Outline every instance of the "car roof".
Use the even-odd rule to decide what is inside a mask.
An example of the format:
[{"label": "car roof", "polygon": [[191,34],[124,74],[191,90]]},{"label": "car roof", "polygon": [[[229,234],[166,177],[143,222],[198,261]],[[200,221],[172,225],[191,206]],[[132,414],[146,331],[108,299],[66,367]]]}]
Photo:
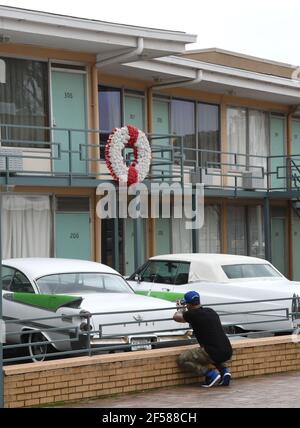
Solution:
[{"label": "car roof", "polygon": [[263,259],[245,256],[224,254],[213,254],[195,253],[193,254],[176,254],[157,256],[150,259],[153,260],[168,260],[175,261],[198,262],[203,262],[213,264],[227,265],[244,263],[242,264],[251,264],[255,263],[262,264],[270,263]]},{"label": "car roof", "polygon": [[25,274],[29,279],[36,279],[45,276],[60,273],[77,273],[75,272],[86,273],[97,272],[102,273],[119,274],[118,272],[103,264],[89,261],[68,259],[46,258],[24,258],[22,259],[13,259],[3,260],[2,264],[19,270]]},{"label": "car roof", "polygon": [[246,256],[242,256],[222,254],[203,254],[198,253],[196,254],[178,254],[158,256],[150,259],[152,260],[163,261],[174,261],[189,262],[191,263],[189,275],[189,282],[201,281],[224,282],[229,282],[230,280],[227,276],[222,268],[222,266],[238,264],[270,264],[265,260]]}]

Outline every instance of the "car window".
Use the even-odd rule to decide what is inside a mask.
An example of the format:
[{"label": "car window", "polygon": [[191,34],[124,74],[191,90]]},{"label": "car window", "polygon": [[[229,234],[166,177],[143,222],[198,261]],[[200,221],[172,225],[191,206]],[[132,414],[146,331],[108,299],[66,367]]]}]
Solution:
[{"label": "car window", "polygon": [[255,278],[272,277],[281,277],[279,273],[270,265],[266,264],[242,264],[238,265],[233,265],[221,266],[229,279]]},{"label": "car window", "polygon": [[15,273],[15,269],[6,266],[2,266],[2,289],[5,291],[10,291],[10,287],[13,277]]},{"label": "car window", "polygon": [[11,292],[24,293],[35,293],[35,292],[32,285],[28,279],[24,274],[19,271],[15,271],[15,275],[14,275],[10,286],[10,290]]},{"label": "car window", "polygon": [[179,286],[182,285],[186,284],[189,282],[190,264],[191,263],[181,263],[178,268],[177,273],[175,278],[175,282],[174,284]]},{"label": "car window", "polygon": [[123,278],[117,275],[97,273],[74,273],[56,274],[43,277],[37,280],[37,282],[39,289],[42,294],[65,294],[88,293],[133,293],[132,289],[128,285]]},{"label": "car window", "polygon": [[141,280],[145,282],[149,282],[167,284],[174,284],[176,280],[178,271],[181,264],[180,262],[166,261],[151,261],[148,265],[144,271],[141,276]]}]

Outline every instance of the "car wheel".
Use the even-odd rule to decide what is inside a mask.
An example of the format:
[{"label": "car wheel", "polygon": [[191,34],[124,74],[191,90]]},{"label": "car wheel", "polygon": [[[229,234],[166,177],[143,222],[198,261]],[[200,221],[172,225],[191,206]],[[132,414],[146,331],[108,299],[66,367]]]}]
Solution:
[{"label": "car wheel", "polygon": [[28,346],[29,354],[33,362],[43,362],[45,359],[47,355],[49,346],[48,347],[48,343],[42,344],[42,342],[48,342],[44,335],[41,333],[37,333],[33,332],[28,335]]}]

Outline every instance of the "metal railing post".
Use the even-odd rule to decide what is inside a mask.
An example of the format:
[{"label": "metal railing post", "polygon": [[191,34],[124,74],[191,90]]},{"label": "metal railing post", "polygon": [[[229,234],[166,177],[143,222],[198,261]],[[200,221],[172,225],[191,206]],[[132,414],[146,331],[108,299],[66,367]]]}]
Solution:
[{"label": "metal railing post", "polygon": [[[0,328],[3,328],[3,323],[2,298],[2,235],[1,231],[2,213],[2,194],[0,190],[0,324]],[[1,331],[0,338],[0,408],[4,408],[4,383],[3,362],[3,348],[2,337],[3,335]]]},{"label": "metal railing post", "polygon": [[265,258],[270,262],[272,262],[272,255],[271,234],[271,216],[270,201],[269,197],[265,198],[264,199],[264,223],[265,243]]}]

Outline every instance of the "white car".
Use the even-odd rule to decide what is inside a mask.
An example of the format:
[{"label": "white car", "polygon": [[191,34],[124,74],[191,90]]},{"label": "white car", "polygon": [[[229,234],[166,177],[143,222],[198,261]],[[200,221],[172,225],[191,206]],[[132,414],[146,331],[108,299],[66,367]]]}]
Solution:
[{"label": "white car", "polygon": [[128,280],[130,284],[137,294],[145,295],[165,299],[171,302],[181,299],[187,291],[198,291],[203,305],[212,305],[221,316],[222,324],[233,327],[227,331],[237,332],[246,331],[279,330],[290,332],[297,326],[297,314],[300,310],[300,283],[290,281],[286,278],[271,264],[267,260],[243,256],[212,254],[180,254],[160,256],[152,258],[132,275]]},{"label": "white car", "polygon": [[14,259],[2,261],[3,309],[3,318],[6,323],[6,344],[28,342],[30,354],[33,360],[41,360],[46,352],[46,346],[41,342],[49,340],[57,351],[66,351],[85,348],[89,339],[91,347],[131,344],[131,350],[149,349],[156,343],[177,340],[189,339],[191,332],[183,329],[179,330],[178,325],[172,318],[174,311],[166,301],[136,295],[125,280],[116,271],[102,264],[87,261],[55,259]]}]

